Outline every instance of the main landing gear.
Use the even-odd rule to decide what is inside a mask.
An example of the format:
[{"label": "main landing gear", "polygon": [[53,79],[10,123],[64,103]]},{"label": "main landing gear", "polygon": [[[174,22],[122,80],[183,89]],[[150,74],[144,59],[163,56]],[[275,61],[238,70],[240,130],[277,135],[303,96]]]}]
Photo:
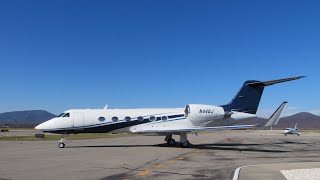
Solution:
[{"label": "main landing gear", "polygon": [[[185,133],[181,133],[179,134],[180,136],[180,142],[179,140],[180,147],[185,148],[189,147],[190,144],[188,140],[187,139],[187,134]],[[169,146],[175,146],[176,141],[172,138],[172,134],[170,134],[166,136],[165,140]]]},{"label": "main landing gear", "polygon": [[62,137],[58,144],[59,149],[60,148],[64,148],[65,147],[65,143],[64,142],[67,138],[68,135],[64,134],[63,136],[62,134]]}]

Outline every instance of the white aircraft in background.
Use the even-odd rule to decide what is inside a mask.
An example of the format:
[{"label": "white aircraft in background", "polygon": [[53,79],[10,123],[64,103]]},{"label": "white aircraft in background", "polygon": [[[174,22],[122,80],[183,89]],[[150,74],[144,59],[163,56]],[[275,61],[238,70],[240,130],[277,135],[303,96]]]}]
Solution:
[{"label": "white aircraft in background", "polygon": [[230,103],[220,106],[197,104],[187,104],[185,108],[137,109],[76,109],[68,110],[61,114],[57,117],[47,121],[34,128],[44,132],[48,132],[62,134],[63,136],[59,143],[59,148],[65,148],[64,136],[69,134],[86,133],[99,133],[118,132],[141,133],[154,133],[160,135],[165,136],[165,140],[169,145],[174,146],[175,142],[172,135],[180,135],[180,140],[179,142],[181,147],[188,147],[190,143],[187,138],[187,133],[196,133],[200,131],[233,130],[254,128],[256,125],[235,125],[247,119],[257,117],[256,113],[265,86],[303,78],[303,75],[298,77],[288,78],[262,82],[254,80],[245,81],[242,87]]},{"label": "white aircraft in background", "polygon": [[284,135],[287,136],[287,134],[295,134],[299,136],[300,135],[299,130],[297,127],[297,122],[295,125],[295,128],[286,128],[284,132]]}]

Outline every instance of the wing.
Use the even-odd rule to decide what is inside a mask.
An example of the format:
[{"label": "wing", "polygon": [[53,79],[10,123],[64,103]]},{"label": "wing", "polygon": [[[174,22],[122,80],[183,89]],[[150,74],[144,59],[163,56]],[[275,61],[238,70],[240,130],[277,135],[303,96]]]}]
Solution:
[{"label": "wing", "polygon": [[256,127],[256,125],[240,125],[236,126],[225,126],[207,127],[203,127],[185,128],[170,129],[164,130],[166,129],[160,130],[149,130],[145,129],[140,131],[139,133],[179,133],[184,132],[189,133],[193,132],[208,131],[213,131],[230,130],[237,130],[252,129]]}]

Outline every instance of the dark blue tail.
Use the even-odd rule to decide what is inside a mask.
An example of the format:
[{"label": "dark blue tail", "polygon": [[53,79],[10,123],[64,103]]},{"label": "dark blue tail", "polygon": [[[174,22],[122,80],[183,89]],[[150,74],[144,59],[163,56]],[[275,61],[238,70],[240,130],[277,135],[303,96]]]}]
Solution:
[{"label": "dark blue tail", "polygon": [[298,79],[305,77],[306,76],[297,76],[299,77],[288,78],[269,81],[261,82],[262,81],[250,80],[245,82],[240,90],[230,103],[227,104],[222,106],[223,107],[225,111],[231,112],[232,111],[243,112],[252,114],[256,114],[259,105],[263,92],[265,86],[267,86],[275,84]]}]

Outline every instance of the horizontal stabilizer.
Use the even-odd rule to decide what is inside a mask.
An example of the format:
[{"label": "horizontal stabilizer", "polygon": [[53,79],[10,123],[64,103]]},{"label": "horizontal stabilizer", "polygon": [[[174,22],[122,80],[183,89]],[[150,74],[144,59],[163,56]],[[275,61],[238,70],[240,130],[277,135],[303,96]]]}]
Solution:
[{"label": "horizontal stabilizer", "polygon": [[265,126],[273,126],[277,124],[284,109],[287,103],[288,102],[283,102],[278,108],[272,115],[269,119],[269,120],[266,124]]},{"label": "horizontal stabilizer", "polygon": [[253,86],[262,86],[262,87],[271,85],[284,82],[295,80],[300,79],[305,77],[307,76],[296,76],[298,77],[287,78],[275,80],[266,81],[262,82],[255,82],[249,83],[246,85]]}]

